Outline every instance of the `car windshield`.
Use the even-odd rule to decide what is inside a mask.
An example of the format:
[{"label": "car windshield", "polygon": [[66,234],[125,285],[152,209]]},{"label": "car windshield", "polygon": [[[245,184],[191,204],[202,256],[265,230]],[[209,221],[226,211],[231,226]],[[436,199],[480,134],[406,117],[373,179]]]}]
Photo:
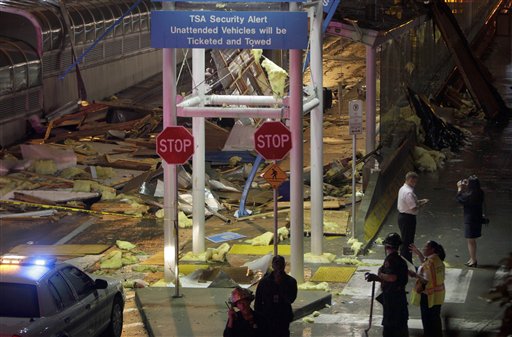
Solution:
[{"label": "car windshield", "polygon": [[33,318],[40,317],[36,286],[32,285],[11,283],[0,283],[0,317],[20,317]]}]

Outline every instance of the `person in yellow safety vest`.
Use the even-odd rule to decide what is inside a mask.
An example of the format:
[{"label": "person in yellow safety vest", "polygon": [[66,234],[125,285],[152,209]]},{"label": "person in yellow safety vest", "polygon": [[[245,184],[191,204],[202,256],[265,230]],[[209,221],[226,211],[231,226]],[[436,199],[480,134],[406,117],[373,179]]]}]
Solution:
[{"label": "person in yellow safety vest", "polygon": [[445,275],[445,267],[443,262],[445,257],[444,249],[441,245],[434,241],[428,241],[423,248],[421,252],[415,245],[411,244],[410,248],[413,253],[417,255],[421,263],[421,265],[416,272],[410,271],[409,276],[417,278],[416,283],[411,293],[411,303],[420,306],[421,316],[424,332],[424,337],[442,337],[441,306],[444,302],[445,296],[445,287],[444,283]]}]

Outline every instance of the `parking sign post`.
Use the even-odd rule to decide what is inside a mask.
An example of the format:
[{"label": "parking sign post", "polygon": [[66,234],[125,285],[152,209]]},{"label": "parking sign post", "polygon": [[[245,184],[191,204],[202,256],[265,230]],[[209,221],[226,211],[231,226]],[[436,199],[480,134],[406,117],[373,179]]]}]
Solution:
[{"label": "parking sign post", "polygon": [[351,216],[352,228],[352,238],[356,237],[355,236],[355,230],[356,212],[355,208],[356,198],[355,177],[356,171],[356,135],[362,133],[362,100],[350,100],[349,103],[349,132],[352,136],[352,212]]}]

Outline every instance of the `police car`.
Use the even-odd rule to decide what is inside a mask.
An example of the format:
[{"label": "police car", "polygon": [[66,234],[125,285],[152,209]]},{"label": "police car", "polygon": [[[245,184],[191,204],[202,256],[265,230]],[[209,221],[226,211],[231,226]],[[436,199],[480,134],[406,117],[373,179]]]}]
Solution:
[{"label": "police car", "polygon": [[56,261],[56,259],[5,255],[0,257],[0,337],[27,337],[31,336],[48,337],[86,337],[103,336],[120,337],[122,332],[124,302],[125,298],[121,282],[113,279],[104,279],[94,278],[71,264]]}]

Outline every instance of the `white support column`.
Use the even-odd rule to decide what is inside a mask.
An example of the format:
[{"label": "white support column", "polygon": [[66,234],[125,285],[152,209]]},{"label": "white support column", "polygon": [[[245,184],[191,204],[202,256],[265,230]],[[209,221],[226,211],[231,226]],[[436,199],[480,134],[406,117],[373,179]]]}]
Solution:
[{"label": "white support column", "polygon": [[[205,159],[205,117],[192,117],[193,127],[193,133],[195,150],[193,156],[192,190],[193,198],[193,253],[198,254],[205,252]],[[192,49],[192,73],[193,79],[192,84],[194,93],[200,97],[203,103],[205,92],[205,49]]]},{"label": "white support column", "polygon": [[366,46],[366,125],[366,153],[370,153],[375,149],[376,135],[376,49],[372,46]]},{"label": "white support column", "polygon": [[[175,274],[178,258],[176,254],[179,248],[175,228],[177,228],[178,193],[177,182],[177,166],[168,164],[162,160],[162,164],[164,175],[164,280],[169,283],[175,280]],[[163,127],[174,126],[177,124],[176,110],[176,53],[175,49],[163,49]]]},{"label": "white support column", "polygon": [[[291,241],[291,274],[299,284],[304,282],[304,245],[303,241],[304,233],[304,212],[303,207],[304,203],[303,172],[303,122],[302,101],[303,95],[302,50],[298,49],[288,51],[290,55],[289,66],[290,83],[289,87],[290,103],[290,122],[292,142],[292,148],[290,154],[290,211]],[[290,3],[290,11],[297,10],[297,3]]]},{"label": "white support column", "polygon": [[322,2],[318,2],[314,10],[313,18],[310,18],[311,26],[310,41],[311,39],[311,60],[310,64],[311,74],[311,82],[316,91],[316,95],[320,102],[318,106],[313,109],[310,114],[311,120],[310,138],[311,138],[310,150],[311,172],[311,249],[311,253],[315,255],[323,255],[323,78],[322,55],[322,29],[323,9]]}]

